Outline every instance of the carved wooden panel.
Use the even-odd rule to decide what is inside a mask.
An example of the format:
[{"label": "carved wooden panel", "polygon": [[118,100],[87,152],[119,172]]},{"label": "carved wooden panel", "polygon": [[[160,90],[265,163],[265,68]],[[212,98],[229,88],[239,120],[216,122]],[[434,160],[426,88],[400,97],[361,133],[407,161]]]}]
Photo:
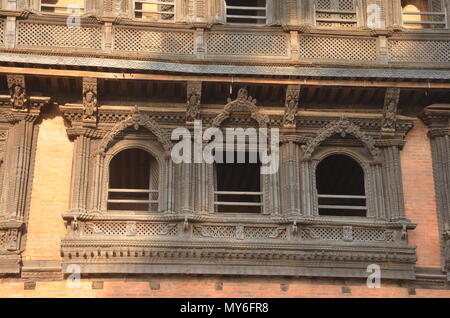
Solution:
[{"label": "carved wooden panel", "polygon": [[207,55],[212,56],[263,56],[284,57],[288,57],[289,52],[289,48],[288,46],[290,42],[287,34],[243,33],[208,32],[206,41],[207,45]]},{"label": "carved wooden panel", "polygon": [[377,59],[377,40],[373,38],[337,37],[339,36],[317,36],[299,35],[299,51],[300,59],[315,60],[335,60],[358,61],[362,61],[375,62]]},{"label": "carved wooden panel", "polygon": [[403,40],[389,40],[388,45],[389,51],[389,60],[392,62],[410,62],[433,63],[450,63],[450,41],[446,40],[429,40],[425,41]]},{"label": "carved wooden panel", "polygon": [[102,48],[102,29],[99,27],[84,26],[78,27],[69,27],[65,24],[41,23],[19,22],[17,28],[17,47],[26,47],[35,46],[39,47],[64,48],[88,49],[99,50]]},{"label": "carved wooden panel", "polygon": [[194,33],[189,31],[163,31],[144,29],[136,29],[120,27],[115,29],[114,36],[114,49],[118,51],[123,51],[145,53],[157,53],[183,55],[194,55]]}]

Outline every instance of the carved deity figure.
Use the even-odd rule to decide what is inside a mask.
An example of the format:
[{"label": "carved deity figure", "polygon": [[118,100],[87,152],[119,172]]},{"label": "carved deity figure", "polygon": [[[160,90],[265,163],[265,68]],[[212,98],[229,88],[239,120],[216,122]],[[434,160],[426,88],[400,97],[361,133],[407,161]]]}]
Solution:
[{"label": "carved deity figure", "polygon": [[11,92],[11,98],[10,100],[13,107],[13,109],[19,110],[23,110],[27,109],[27,104],[28,100],[26,96],[26,93],[25,88],[18,84],[13,84],[10,90]]},{"label": "carved deity figure", "polygon": [[86,89],[83,95],[84,116],[85,119],[93,119],[96,113],[97,109],[97,98],[95,92],[92,88],[87,88],[89,89]]},{"label": "carved deity figure", "polygon": [[188,94],[187,108],[186,117],[186,121],[190,122],[191,121],[195,121],[193,120],[199,119],[200,113],[200,108],[201,98],[199,93],[197,89],[193,88]]},{"label": "carved deity figure", "polygon": [[384,113],[382,125],[383,128],[388,129],[395,129],[396,117],[396,104],[395,100],[391,100],[388,105]]},{"label": "carved deity figure", "polygon": [[296,125],[295,120],[297,112],[298,106],[298,102],[299,98],[298,94],[293,93],[288,95],[287,95],[286,99],[285,112],[283,121],[285,126],[290,126],[288,127],[295,126]]}]

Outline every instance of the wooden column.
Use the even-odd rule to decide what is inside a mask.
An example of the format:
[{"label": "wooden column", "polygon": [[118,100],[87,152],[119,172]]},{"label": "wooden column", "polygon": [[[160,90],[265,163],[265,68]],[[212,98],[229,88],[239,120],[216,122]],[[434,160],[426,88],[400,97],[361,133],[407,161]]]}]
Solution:
[{"label": "wooden column", "polygon": [[301,171],[300,166],[300,149],[299,145],[291,141],[292,142],[283,143],[280,148],[280,172],[279,170],[280,177],[279,186],[281,190],[281,199],[282,213],[286,215],[301,215],[301,203],[303,200],[303,195],[300,184],[300,180],[303,181],[303,175],[300,176]]},{"label": "wooden column", "polygon": [[[84,135],[80,135],[76,137],[74,145],[74,154],[72,166],[72,180],[71,185],[70,208],[71,212],[79,213],[86,212],[87,208],[87,195],[89,187],[88,180],[90,153],[90,145],[91,143],[90,138]],[[98,207],[98,205],[94,203],[93,207]]]}]

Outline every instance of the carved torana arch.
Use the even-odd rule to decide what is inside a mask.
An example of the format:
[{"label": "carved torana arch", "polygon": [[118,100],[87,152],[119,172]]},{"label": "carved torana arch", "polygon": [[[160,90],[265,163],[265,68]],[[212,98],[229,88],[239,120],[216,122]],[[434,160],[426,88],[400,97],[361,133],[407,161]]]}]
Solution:
[{"label": "carved torana arch", "polygon": [[163,131],[158,124],[158,123],[145,114],[140,113],[139,109],[135,107],[132,112],[130,117],[116,124],[101,141],[99,148],[97,153],[101,154],[105,152],[109,147],[117,135],[121,132],[130,127],[134,127],[135,130],[138,130],[141,126],[146,128],[156,136],[158,140],[162,145],[165,151],[170,151],[172,147],[172,143],[168,137]]},{"label": "carved torana arch", "polygon": [[224,109],[224,111],[215,117],[212,123],[212,127],[220,127],[225,120],[229,118],[232,112],[238,111],[243,109],[248,110],[251,114],[251,118],[255,120],[258,124],[260,128],[267,128],[269,121],[269,117],[266,115],[260,112],[259,108],[256,105],[256,99],[254,99],[250,96],[248,96],[248,92],[245,88],[241,88],[238,93],[237,99],[233,101],[229,98],[227,104]]},{"label": "carved torana arch", "polygon": [[322,142],[336,134],[340,134],[344,138],[347,134],[351,135],[359,140],[366,146],[373,158],[377,159],[380,154],[380,150],[375,146],[375,142],[372,137],[369,136],[362,131],[359,126],[356,125],[349,120],[344,118],[340,119],[341,120],[331,122],[327,126],[320,130],[316,137],[309,141],[304,147],[304,156],[306,159],[310,159],[315,150]]}]

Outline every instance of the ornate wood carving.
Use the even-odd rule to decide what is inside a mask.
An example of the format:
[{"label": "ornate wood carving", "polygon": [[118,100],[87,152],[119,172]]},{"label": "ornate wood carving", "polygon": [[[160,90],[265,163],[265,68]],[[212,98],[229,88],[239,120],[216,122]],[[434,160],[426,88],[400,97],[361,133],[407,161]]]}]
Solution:
[{"label": "ornate wood carving", "polygon": [[146,128],[156,136],[158,140],[166,151],[170,151],[172,147],[172,143],[169,138],[160,127],[157,122],[152,119],[147,115],[140,112],[137,106],[132,110],[130,117],[116,124],[110,131],[102,140],[99,147],[97,153],[104,153],[105,151],[111,144],[117,135],[129,127],[133,127],[136,131],[141,126]]},{"label": "ornate wood carving", "polygon": [[283,119],[283,126],[286,128],[296,128],[296,116],[297,114],[300,95],[301,86],[295,85],[289,85],[286,90],[285,105],[285,111]]},{"label": "ornate wood carving", "polygon": [[322,129],[317,133],[316,137],[309,141],[304,147],[304,158],[309,159],[314,151],[322,142],[336,134],[340,135],[344,138],[348,134],[353,136],[359,140],[364,144],[375,159],[380,155],[380,150],[375,146],[375,142],[372,137],[363,132],[360,127],[352,123],[349,119],[341,118],[340,120],[332,122]]},{"label": "ornate wood carving", "polygon": [[200,109],[201,97],[202,83],[200,82],[187,82],[187,103],[186,118],[186,122],[190,123],[196,120],[200,119]]},{"label": "ornate wood carving", "polygon": [[399,102],[400,96],[400,89],[396,88],[387,88],[385,96],[382,124],[382,136],[394,136],[395,134],[397,118],[397,107]]},{"label": "ornate wood carving", "polygon": [[258,124],[260,128],[264,128],[268,126],[269,120],[268,116],[260,111],[256,105],[256,100],[249,96],[247,89],[241,88],[238,92],[237,98],[233,101],[229,98],[227,104],[224,109],[224,111],[215,117],[212,122],[212,127],[220,127],[223,122],[230,117],[232,112],[239,111],[247,111],[251,113],[251,118],[255,120]]},{"label": "ornate wood carving", "polygon": [[436,200],[439,216],[438,220],[441,234],[441,245],[443,253],[442,261],[443,267],[447,272],[448,279],[450,280],[450,104],[442,104],[440,105],[432,105],[427,107],[421,116],[422,120],[426,123],[429,128],[429,134],[432,152],[434,180],[435,184]]},{"label": "ornate wood carving", "polygon": [[97,78],[83,78],[83,117],[84,121],[92,122],[96,122],[97,120]]},{"label": "ornate wood carving", "polygon": [[8,88],[10,92],[11,100],[10,98],[11,105],[13,110],[18,111],[28,111],[29,101],[27,95],[26,89],[25,78],[23,75],[11,75],[7,74],[7,80]]}]

